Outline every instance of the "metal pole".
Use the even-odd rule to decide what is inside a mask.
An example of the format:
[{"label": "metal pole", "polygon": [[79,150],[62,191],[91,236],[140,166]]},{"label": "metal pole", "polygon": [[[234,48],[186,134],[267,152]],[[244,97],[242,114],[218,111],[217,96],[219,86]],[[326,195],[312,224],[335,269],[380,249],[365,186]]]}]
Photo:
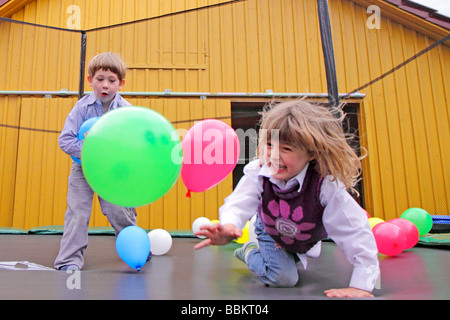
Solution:
[{"label": "metal pole", "polygon": [[84,95],[85,69],[86,57],[86,53],[87,35],[85,31],[81,31],[81,43],[80,64],[80,72],[79,85],[78,98],[81,99]]},{"label": "metal pole", "polygon": [[[147,97],[165,97],[169,98],[174,97],[182,97],[215,98],[287,98],[285,99],[296,98],[325,99],[329,97],[327,93],[277,93],[273,92],[269,93],[265,92],[215,92],[213,93],[205,92],[135,92],[120,91],[120,95],[124,96]],[[22,96],[45,96],[49,98],[53,96],[63,97],[76,96],[80,93],[77,91],[68,91],[64,88],[59,91],[31,91],[9,90],[0,90],[0,96],[13,95]],[[363,93],[354,92],[352,93],[340,93],[339,95],[340,99],[363,99],[366,95]],[[85,91],[84,95],[91,93],[93,91]]]},{"label": "metal pole", "polygon": [[331,28],[328,4],[328,0],[317,0],[320,29],[323,53],[326,73],[328,92],[328,97],[330,106],[335,107],[339,106],[339,97],[337,81],[335,61],[333,45]]}]

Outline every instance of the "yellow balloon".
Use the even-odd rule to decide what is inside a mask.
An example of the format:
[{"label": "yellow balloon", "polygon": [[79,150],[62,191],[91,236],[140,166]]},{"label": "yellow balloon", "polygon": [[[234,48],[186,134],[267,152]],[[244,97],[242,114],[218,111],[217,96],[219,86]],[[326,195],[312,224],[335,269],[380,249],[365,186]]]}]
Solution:
[{"label": "yellow balloon", "polygon": [[247,222],[243,229],[242,230],[242,236],[235,240],[235,242],[240,243],[238,244],[243,244],[249,241],[249,229],[250,221],[247,221]]},{"label": "yellow balloon", "polygon": [[215,223],[219,223],[220,225],[220,221],[218,220],[211,220],[212,225],[217,224]]},{"label": "yellow balloon", "polygon": [[379,218],[373,217],[372,217],[368,219],[371,229],[376,225],[380,223],[385,222],[385,221]]}]

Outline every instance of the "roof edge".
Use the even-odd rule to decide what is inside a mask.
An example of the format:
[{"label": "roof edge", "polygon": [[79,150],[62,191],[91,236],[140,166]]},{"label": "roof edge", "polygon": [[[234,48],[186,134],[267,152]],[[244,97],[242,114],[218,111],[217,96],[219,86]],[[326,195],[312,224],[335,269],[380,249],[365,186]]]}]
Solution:
[{"label": "roof edge", "polygon": [[450,17],[440,14],[437,10],[415,2],[408,0],[383,0],[386,2],[390,3],[407,12],[411,13],[448,30],[450,30]]},{"label": "roof edge", "polygon": [[0,0],[0,16],[2,17],[9,18],[19,10],[26,6],[26,5],[35,0]]},{"label": "roof edge", "polygon": [[[434,21],[428,20],[423,17],[403,9],[398,6],[398,3],[406,0],[350,0],[359,5],[367,8],[371,5],[379,6],[381,15],[403,25],[408,28],[412,29],[435,40],[439,40],[445,37],[449,34],[449,29],[435,23]],[[443,44],[450,47],[450,40]],[[436,10],[428,8],[430,10]]]}]

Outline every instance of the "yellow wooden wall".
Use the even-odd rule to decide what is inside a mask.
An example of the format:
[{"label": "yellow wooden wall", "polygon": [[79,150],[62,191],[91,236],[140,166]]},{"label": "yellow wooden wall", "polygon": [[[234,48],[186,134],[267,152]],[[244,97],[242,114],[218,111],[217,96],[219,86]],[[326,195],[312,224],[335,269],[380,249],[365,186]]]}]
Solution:
[{"label": "yellow wooden wall", "polygon": [[[10,226],[27,229],[38,226],[55,225],[64,225],[64,213],[66,209],[67,181],[72,159],[59,149],[57,141],[67,115],[76,102],[76,98],[0,98],[0,121],[21,126],[20,130],[10,127],[0,127],[1,145],[0,164],[2,168],[0,178],[2,183],[1,187],[0,226]],[[211,219],[218,219],[218,206],[232,190],[231,175],[219,185],[203,193],[192,193],[191,198],[185,197],[186,189],[180,178],[175,185],[164,197],[150,205],[138,208],[138,225],[149,228],[188,229],[197,217],[205,216]],[[174,122],[175,129],[183,129],[180,133],[186,132],[195,122],[186,120],[229,116],[230,102],[226,100],[174,99],[170,100],[158,99],[131,99],[127,100],[134,105],[148,107],[164,115],[169,121]],[[90,226],[104,226],[109,224],[102,214],[97,199],[93,206],[93,214]],[[224,121],[230,124],[230,120]]]},{"label": "yellow wooden wall", "polygon": [[[13,127],[12,128],[0,126],[0,226],[12,226],[13,222],[14,206],[14,200],[15,178],[17,166],[17,156],[19,131]],[[20,105],[21,99],[17,97],[0,97],[0,123],[10,126],[18,126],[20,122]]]},{"label": "yellow wooden wall", "polygon": [[[448,42],[423,55],[380,81],[361,91],[366,94],[362,107],[362,120],[363,128],[361,134],[369,153],[365,166],[365,187],[367,204],[370,214],[387,219],[398,218],[405,209],[412,207],[420,207],[435,215],[448,215],[450,210],[450,150],[448,143],[450,136],[449,118],[450,92],[450,43]],[[448,30],[444,31],[440,30],[426,31],[431,27],[419,19],[413,20],[413,16],[399,13],[398,19],[409,19],[406,25],[396,21],[395,14],[385,12],[390,8],[381,1],[364,1],[380,5],[382,17],[380,29],[368,29],[365,25],[367,17],[365,6],[356,5],[349,1],[329,1],[333,31],[339,89],[342,93],[350,91],[385,73],[448,34]],[[415,27],[425,33],[416,32]]]},{"label": "yellow wooden wall", "polygon": [[[31,2],[10,17],[14,19],[67,28],[68,6],[77,5],[81,11],[81,28],[85,30],[220,3],[224,4],[119,27],[87,32],[87,61],[99,52],[109,50],[120,53],[129,67],[124,91],[159,92],[169,89],[173,92],[288,92],[323,93],[327,91],[317,14],[316,2],[308,0],[186,1],[116,0],[112,1],[41,0]],[[364,163],[364,185],[367,208],[371,215],[387,219],[398,217],[408,207],[421,207],[433,214],[449,214],[449,153],[450,49],[448,44],[433,49],[382,80],[362,90],[366,96],[362,101],[360,111],[360,133],[362,144],[369,151]],[[447,34],[444,30],[380,1],[329,0],[339,91],[348,92],[383,74]],[[57,134],[0,127],[0,168],[1,188],[0,225],[29,228],[38,225],[62,223],[70,159],[56,147]],[[0,27],[0,90],[78,90],[78,76],[80,34],[1,22]],[[163,199],[152,205],[139,209],[140,224],[147,228],[188,229],[194,217],[204,215],[214,218],[224,198],[231,190],[231,178],[217,188],[189,199],[185,199],[183,187],[179,184]],[[61,130],[65,116],[76,101],[76,97],[47,99],[0,95],[0,123],[15,126]],[[172,121],[224,115],[230,116],[230,99],[209,98],[205,100],[164,98],[142,99],[126,97],[130,102],[159,110]],[[380,29],[368,29],[366,8],[370,4],[380,5],[382,17]],[[105,224],[97,205],[91,224],[98,226]],[[247,101],[243,98],[232,101]]]}]

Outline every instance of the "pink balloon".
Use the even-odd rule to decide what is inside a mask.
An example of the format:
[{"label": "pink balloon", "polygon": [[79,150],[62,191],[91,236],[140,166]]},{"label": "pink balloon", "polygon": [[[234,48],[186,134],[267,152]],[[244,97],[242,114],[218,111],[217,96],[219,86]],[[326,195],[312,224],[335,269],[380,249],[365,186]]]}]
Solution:
[{"label": "pink balloon", "polygon": [[405,233],[406,241],[404,250],[409,249],[413,247],[418,243],[419,237],[419,231],[415,224],[408,220],[401,218],[396,218],[394,219],[388,221],[388,222],[396,225],[401,228],[404,232]]},{"label": "pink balloon", "polygon": [[228,176],[228,175],[235,167],[239,158],[240,148],[239,140],[235,131],[225,122],[214,119],[208,119],[199,122],[190,128],[182,140],[183,160],[181,174],[184,183],[188,190],[188,196],[190,191],[199,192],[205,191],[215,186]]},{"label": "pink balloon", "polygon": [[365,210],[363,209],[368,219],[370,218],[370,217],[369,213]]},{"label": "pink balloon", "polygon": [[382,254],[390,256],[394,256],[400,253],[404,250],[406,241],[406,237],[404,232],[401,228],[394,224],[387,222],[376,224],[372,230],[375,238],[378,250]]}]

